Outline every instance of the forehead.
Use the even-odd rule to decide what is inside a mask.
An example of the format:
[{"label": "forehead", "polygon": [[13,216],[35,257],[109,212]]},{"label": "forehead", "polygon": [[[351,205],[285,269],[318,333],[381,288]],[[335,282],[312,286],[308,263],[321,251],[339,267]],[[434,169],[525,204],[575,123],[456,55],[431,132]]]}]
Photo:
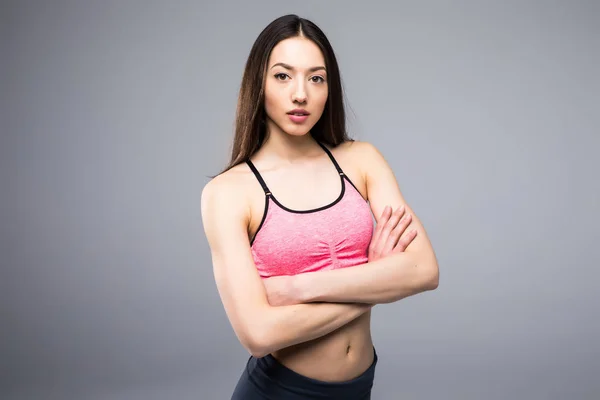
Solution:
[{"label": "forehead", "polygon": [[323,54],[317,45],[310,40],[300,37],[296,37],[286,39],[278,43],[273,49],[269,58],[269,67],[274,64],[280,62],[285,63],[298,68],[308,68],[320,65],[325,65]]}]

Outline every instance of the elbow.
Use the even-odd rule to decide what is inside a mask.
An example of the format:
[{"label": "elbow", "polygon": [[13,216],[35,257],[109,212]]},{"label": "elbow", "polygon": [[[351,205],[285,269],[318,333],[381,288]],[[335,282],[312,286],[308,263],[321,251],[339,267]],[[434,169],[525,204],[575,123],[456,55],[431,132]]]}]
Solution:
[{"label": "elbow", "polygon": [[252,357],[261,358],[271,353],[267,350],[267,347],[259,343],[250,343],[246,345],[245,346],[245,347]]},{"label": "elbow", "polygon": [[437,289],[439,285],[439,269],[437,259],[434,257],[428,257],[427,259],[423,259],[419,264],[420,270],[419,287],[424,291],[431,291]]},{"label": "elbow", "polygon": [[436,264],[431,267],[425,275],[424,286],[425,290],[429,290],[429,291],[437,289],[439,285],[439,269],[436,262]]},{"label": "elbow", "polygon": [[238,326],[240,331],[238,338],[244,348],[253,356],[257,358],[261,358],[279,349],[278,343],[281,341],[281,329],[273,329],[274,321],[270,312],[270,307],[265,307],[254,312],[246,313]]},{"label": "elbow", "polygon": [[265,356],[269,353],[264,350],[265,349],[257,346],[253,346],[249,345],[251,346],[245,346],[246,350],[248,351],[250,355],[256,358],[261,358]]},{"label": "elbow", "polygon": [[241,342],[245,349],[253,356],[257,358],[261,358],[267,355],[271,352],[271,346],[269,345],[270,341],[265,330],[261,328],[255,328],[248,330]]}]

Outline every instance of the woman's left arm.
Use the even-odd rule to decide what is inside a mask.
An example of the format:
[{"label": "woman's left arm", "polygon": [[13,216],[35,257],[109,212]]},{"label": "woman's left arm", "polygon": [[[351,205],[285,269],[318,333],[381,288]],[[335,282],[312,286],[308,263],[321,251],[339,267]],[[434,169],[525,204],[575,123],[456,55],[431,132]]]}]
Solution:
[{"label": "woman's left arm", "polygon": [[290,277],[270,278],[264,281],[269,297],[274,303],[337,302],[354,302],[376,304],[393,302],[419,293],[437,288],[439,283],[439,270],[436,256],[423,225],[404,199],[392,170],[380,152],[371,144],[364,142],[355,142],[356,149],[352,149],[360,159],[366,184],[368,200],[374,216],[380,216],[387,205],[395,209],[401,206],[405,206],[405,215],[411,214],[412,220],[405,232],[417,229],[417,235],[403,252],[395,252],[383,258],[356,266],[333,270],[306,273]]}]

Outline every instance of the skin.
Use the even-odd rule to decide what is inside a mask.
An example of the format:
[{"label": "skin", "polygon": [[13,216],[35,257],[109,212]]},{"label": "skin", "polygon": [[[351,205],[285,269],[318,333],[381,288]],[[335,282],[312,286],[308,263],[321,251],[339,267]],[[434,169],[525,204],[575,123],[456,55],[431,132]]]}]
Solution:
[{"label": "skin", "polygon": [[[354,142],[341,144],[331,151],[341,167],[370,205],[378,223],[369,250],[369,262],[358,266],[295,276],[261,279],[256,270],[250,248],[250,241],[258,229],[264,210],[265,195],[245,162],[218,176],[203,188],[201,203],[203,224],[211,251],[216,284],[227,315],[240,342],[252,354],[258,357],[271,354],[290,369],[314,379],[332,382],[349,380],[361,374],[373,361],[373,347],[370,331],[371,308],[376,304],[391,302],[438,287],[439,272],[435,255],[422,224],[403,198],[393,173],[381,154],[368,142]],[[329,203],[339,195],[339,178],[329,159],[309,133],[321,115],[327,99],[327,74],[323,69],[314,69],[325,65],[323,56],[315,44],[303,37],[282,40],[273,50],[268,62],[265,83],[265,104],[268,133],[266,141],[252,159],[278,200],[290,208],[298,210],[315,208]],[[309,118],[301,124],[293,123],[286,113],[295,108],[302,108],[310,112]]]}]

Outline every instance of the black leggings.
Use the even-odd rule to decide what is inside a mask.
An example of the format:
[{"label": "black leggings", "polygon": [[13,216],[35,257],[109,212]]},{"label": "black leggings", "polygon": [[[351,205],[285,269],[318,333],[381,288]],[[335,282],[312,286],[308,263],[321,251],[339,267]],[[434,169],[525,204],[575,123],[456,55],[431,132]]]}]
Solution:
[{"label": "black leggings", "polygon": [[250,357],[233,393],[231,400],[301,400],[314,399],[367,400],[371,399],[371,391],[374,381],[374,374],[378,358],[374,348],[374,360],[370,367],[359,376],[351,380],[343,382],[326,382],[313,379],[297,373],[286,367],[270,355],[260,358]]}]

